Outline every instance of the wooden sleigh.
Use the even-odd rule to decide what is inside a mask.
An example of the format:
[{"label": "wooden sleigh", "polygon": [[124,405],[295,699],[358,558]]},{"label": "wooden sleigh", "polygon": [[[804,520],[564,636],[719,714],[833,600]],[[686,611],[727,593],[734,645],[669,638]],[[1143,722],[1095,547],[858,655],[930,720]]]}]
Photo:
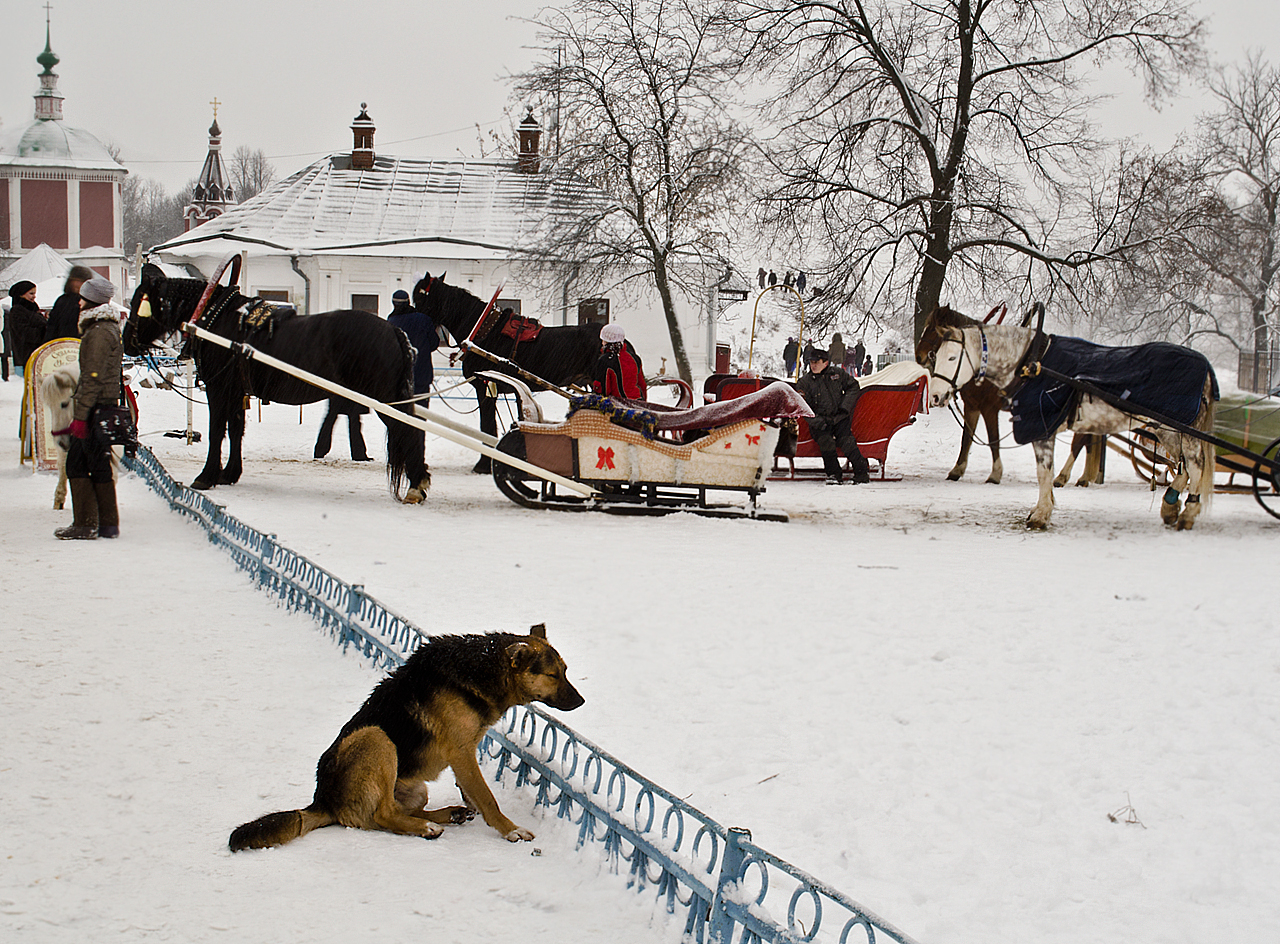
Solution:
[{"label": "wooden sleigh", "polygon": [[[888,477],[886,471],[889,442],[898,431],[913,424],[917,414],[927,412],[928,371],[914,362],[900,362],[859,380],[862,390],[850,420],[851,429],[865,458],[878,464],[879,474],[873,478],[879,481],[900,481],[902,476]],[[794,432],[784,431],[775,452],[769,480],[794,480],[800,478],[826,479],[822,465],[796,467],[796,459],[822,459],[805,419],[796,418]],[[714,382],[714,393],[704,388],[704,394],[723,400],[743,396],[771,382],[771,378],[722,377]]]}]

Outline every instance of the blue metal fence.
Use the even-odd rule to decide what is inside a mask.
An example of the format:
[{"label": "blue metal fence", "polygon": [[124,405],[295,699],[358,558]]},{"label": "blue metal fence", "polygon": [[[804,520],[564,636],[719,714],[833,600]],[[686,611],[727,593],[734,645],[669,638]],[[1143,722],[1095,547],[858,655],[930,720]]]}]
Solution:
[{"label": "blue metal fence", "polygon": [[[627,886],[640,893],[651,887],[669,914],[683,916],[686,940],[719,944],[766,942],[863,942],[874,944],[881,936],[901,944],[915,944],[914,940],[856,902],[751,842],[748,830],[726,827],[641,775],[536,706],[520,706],[509,711],[480,744],[480,760],[498,782],[512,776],[515,788],[532,791],[534,802],[577,826],[579,848],[589,841],[601,843],[611,871],[628,870]],[[310,615],[345,648],[354,646],[376,667],[392,668],[403,663],[426,637],[419,628],[366,594],[362,585],[349,584],[230,515],[202,493],[176,484],[150,450],[143,447],[124,464],[170,503],[171,508],[202,524],[211,542],[226,549],[238,566],[284,606]]]}]

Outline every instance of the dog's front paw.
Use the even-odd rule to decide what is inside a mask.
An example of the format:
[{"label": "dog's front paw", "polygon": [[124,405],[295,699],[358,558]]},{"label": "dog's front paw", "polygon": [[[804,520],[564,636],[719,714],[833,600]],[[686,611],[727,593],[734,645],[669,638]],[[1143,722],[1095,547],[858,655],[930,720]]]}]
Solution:
[{"label": "dog's front paw", "polygon": [[443,834],[444,830],[443,826],[435,823],[426,822],[422,826],[422,830],[421,834],[424,839],[434,839]]},{"label": "dog's front paw", "polygon": [[504,838],[511,842],[517,842],[522,840],[527,841],[533,840],[535,836],[533,832],[523,827],[516,827],[504,834]]}]

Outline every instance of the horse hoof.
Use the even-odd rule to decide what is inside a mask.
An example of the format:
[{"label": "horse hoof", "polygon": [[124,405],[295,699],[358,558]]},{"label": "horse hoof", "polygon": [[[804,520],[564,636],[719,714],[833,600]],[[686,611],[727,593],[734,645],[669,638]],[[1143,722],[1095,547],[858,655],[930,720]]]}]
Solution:
[{"label": "horse hoof", "polygon": [[946,477],[948,481],[958,481],[962,477],[963,473],[958,473],[954,471],[948,473],[947,477]]},{"label": "horse hoof", "polygon": [[482,474],[487,475],[491,474],[491,463],[489,457],[485,457],[478,461],[471,471],[476,474]]},{"label": "horse hoof", "polygon": [[419,504],[425,502],[425,495],[421,490],[415,487],[408,490],[402,500],[403,504]]},{"label": "horse hoof", "polygon": [[208,480],[196,479],[191,483],[190,488],[201,491],[213,489],[217,483]]}]

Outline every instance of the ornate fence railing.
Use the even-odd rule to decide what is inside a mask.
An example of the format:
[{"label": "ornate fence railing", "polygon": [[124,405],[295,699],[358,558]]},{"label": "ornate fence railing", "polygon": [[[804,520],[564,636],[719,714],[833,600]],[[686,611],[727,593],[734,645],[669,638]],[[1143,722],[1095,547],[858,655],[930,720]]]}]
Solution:
[{"label": "ornate fence railing", "polygon": [[[669,914],[682,914],[685,940],[723,944],[763,942],[875,942],[884,938],[904,944],[916,944],[910,937],[853,900],[751,842],[747,829],[727,828],[648,779],[535,706],[521,706],[510,710],[479,745],[482,764],[492,769],[495,782],[513,778],[514,788],[532,791],[534,803],[577,826],[578,845],[599,842],[612,872],[628,871],[627,886],[639,893],[651,887]],[[354,646],[376,667],[398,667],[426,636],[417,626],[364,593],[363,586],[349,584],[230,515],[204,494],[176,484],[150,450],[143,446],[126,464],[179,512],[200,523],[211,542],[225,549],[239,567],[287,608],[307,613],[345,648]]]}]

